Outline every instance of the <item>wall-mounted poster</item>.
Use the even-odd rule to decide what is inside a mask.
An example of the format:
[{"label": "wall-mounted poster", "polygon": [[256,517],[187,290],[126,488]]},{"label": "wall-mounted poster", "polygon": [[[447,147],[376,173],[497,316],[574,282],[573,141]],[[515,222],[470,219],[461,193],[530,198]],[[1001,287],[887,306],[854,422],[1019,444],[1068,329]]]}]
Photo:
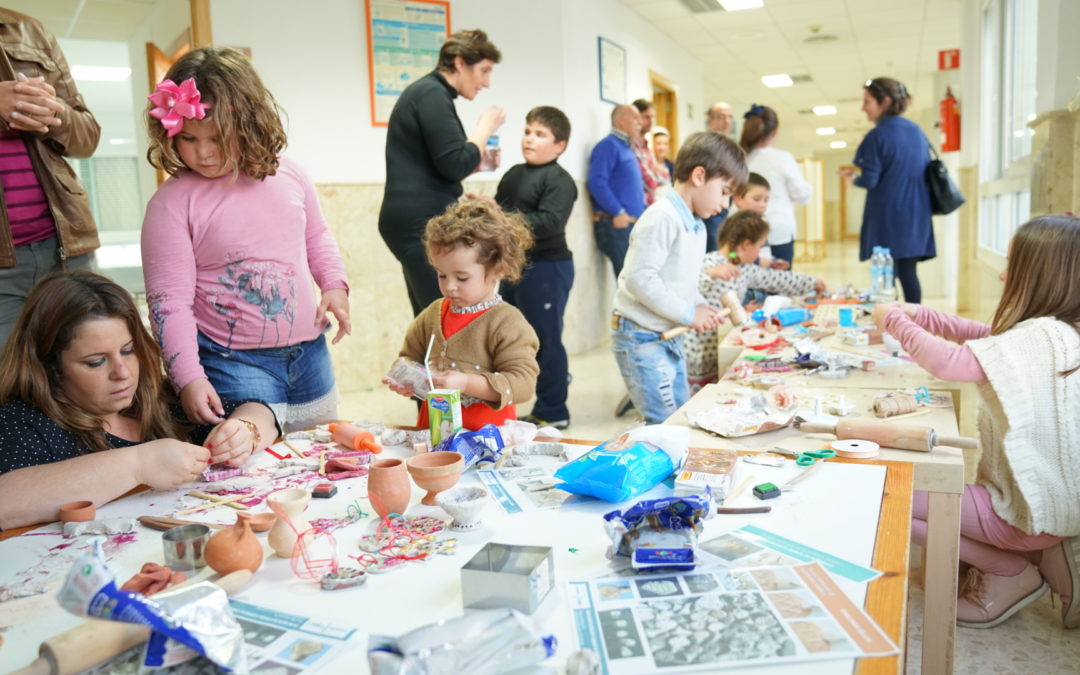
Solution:
[{"label": "wall-mounted poster", "polygon": [[625,49],[613,42],[602,37],[598,37],[599,72],[600,78],[600,98],[604,101],[617,104],[626,103],[626,53]]},{"label": "wall-mounted poster", "polygon": [[408,85],[435,69],[440,48],[450,33],[450,4],[448,0],[365,0],[367,23],[367,37],[371,114],[372,126],[386,126],[397,99]]}]

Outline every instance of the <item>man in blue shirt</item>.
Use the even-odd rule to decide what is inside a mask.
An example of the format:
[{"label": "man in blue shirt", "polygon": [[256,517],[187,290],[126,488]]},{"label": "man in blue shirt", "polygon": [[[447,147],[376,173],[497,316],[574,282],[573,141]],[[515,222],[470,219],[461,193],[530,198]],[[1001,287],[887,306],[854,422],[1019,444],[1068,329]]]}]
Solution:
[{"label": "man in blue shirt", "polygon": [[587,185],[594,204],[594,232],[598,248],[611,260],[616,279],[618,279],[629,244],[629,239],[633,224],[645,209],[644,185],[639,164],[630,144],[632,136],[638,133],[641,125],[639,113],[634,106],[624,104],[615,106],[611,116],[612,132],[595,146],[591,154]]}]

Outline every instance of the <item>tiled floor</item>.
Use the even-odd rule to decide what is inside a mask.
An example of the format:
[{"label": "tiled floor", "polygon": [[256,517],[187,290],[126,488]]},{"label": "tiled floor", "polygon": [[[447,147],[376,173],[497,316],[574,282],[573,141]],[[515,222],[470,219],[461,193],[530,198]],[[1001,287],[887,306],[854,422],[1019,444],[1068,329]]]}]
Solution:
[{"label": "tiled floor", "polygon": [[[956,672],[987,674],[1080,673],[1080,630],[1064,631],[1060,621],[1060,602],[1055,598],[1052,608],[1049,594],[997,628],[987,630],[957,629]],[[610,350],[605,346],[571,357],[570,369],[574,379],[570,388],[571,426],[565,434],[575,438],[604,440],[636,422],[633,415],[617,419],[612,412],[625,390]],[[415,422],[416,404],[380,388],[345,396],[340,409],[351,417],[411,425]],[[818,263],[797,263],[797,270],[823,277],[831,285],[860,280],[869,273],[866,264],[857,264],[857,247],[850,243],[830,246],[828,258]],[[910,595],[907,649],[907,673],[918,673],[920,669],[922,606],[922,589],[914,573]],[[923,298],[929,306],[946,311],[953,309],[941,298]],[[522,414],[529,412],[527,406],[518,411]],[[921,557],[913,553],[912,561]]]}]

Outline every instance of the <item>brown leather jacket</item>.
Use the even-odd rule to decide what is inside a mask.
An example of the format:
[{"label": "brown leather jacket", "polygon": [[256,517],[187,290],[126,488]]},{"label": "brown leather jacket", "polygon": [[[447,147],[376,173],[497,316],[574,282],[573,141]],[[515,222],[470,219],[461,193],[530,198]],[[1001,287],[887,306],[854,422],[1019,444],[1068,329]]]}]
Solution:
[{"label": "brown leather jacket", "polygon": [[[18,71],[29,77],[41,76],[55,88],[57,99],[65,104],[66,110],[59,115],[63,124],[44,133],[23,132],[28,152],[46,197],[57,228],[61,259],[91,252],[100,245],[87,194],[63,156],[82,158],[89,157],[96,149],[100,135],[100,128],[77,89],[64,56],[56,40],[37,19],[0,7],[0,81],[14,80]],[[15,254],[6,206],[0,191],[0,267],[15,266]],[[6,120],[0,119],[0,131],[9,129]]]}]

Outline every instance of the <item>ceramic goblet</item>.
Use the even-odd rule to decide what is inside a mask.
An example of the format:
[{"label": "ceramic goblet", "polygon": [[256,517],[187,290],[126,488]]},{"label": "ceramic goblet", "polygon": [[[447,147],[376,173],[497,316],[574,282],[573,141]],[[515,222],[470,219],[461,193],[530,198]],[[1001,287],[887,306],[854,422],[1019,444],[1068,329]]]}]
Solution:
[{"label": "ceramic goblet", "polygon": [[452,487],[457,483],[464,468],[464,457],[460,453],[441,451],[421,454],[406,459],[407,470],[418,487],[428,491],[421,502],[426,505],[432,506],[436,505],[435,497],[439,493]]}]

